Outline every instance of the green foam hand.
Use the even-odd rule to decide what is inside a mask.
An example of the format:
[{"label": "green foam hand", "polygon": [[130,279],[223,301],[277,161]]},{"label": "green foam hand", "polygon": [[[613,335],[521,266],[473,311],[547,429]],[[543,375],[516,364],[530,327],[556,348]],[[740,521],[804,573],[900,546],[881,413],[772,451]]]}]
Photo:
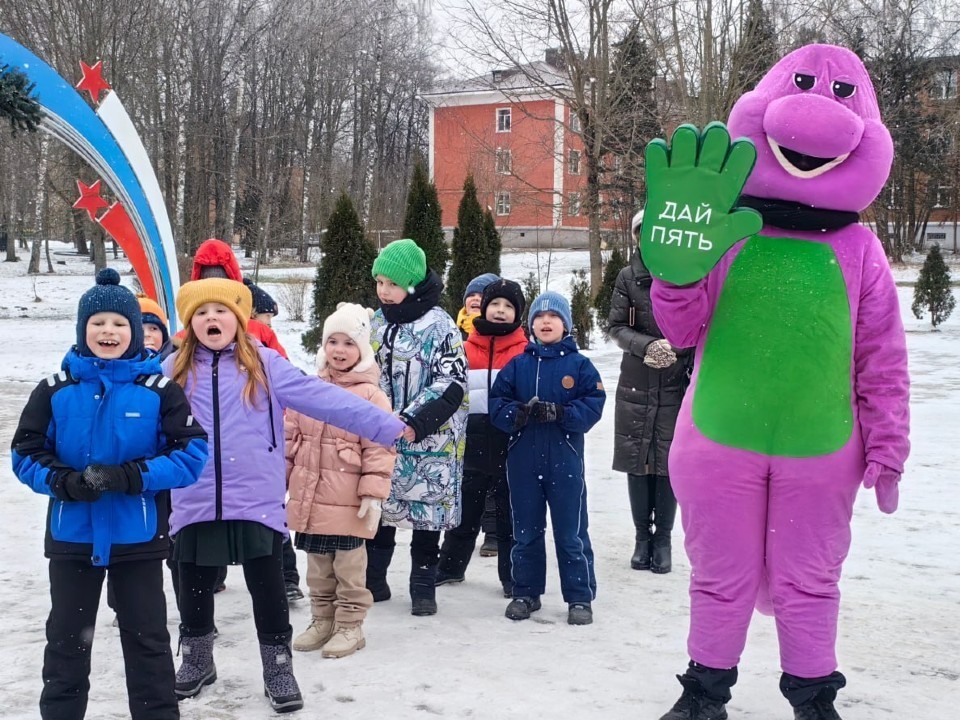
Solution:
[{"label": "green foam hand", "polygon": [[663,139],[652,140],[646,147],[646,172],[647,196],[640,236],[640,249],[644,263],[655,277],[677,285],[686,285],[703,279],[728,250],[739,241],[758,232],[762,226],[762,217],[751,209],[733,209],[756,160],[756,149],[750,140],[742,138],[732,143],[726,127],[721,123],[710,123],[701,134],[693,125],[682,125],[674,131],[669,148]]}]

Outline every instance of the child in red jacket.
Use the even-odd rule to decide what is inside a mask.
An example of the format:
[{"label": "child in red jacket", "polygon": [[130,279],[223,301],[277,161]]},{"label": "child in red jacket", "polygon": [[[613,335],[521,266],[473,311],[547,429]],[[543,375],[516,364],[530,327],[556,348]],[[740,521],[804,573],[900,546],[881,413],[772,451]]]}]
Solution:
[{"label": "child in red jacket", "polygon": [[462,487],[462,518],[459,526],[446,532],[440,556],[437,585],[462,582],[479,533],[487,493],[492,487],[496,495],[496,511],[499,575],[505,597],[512,597],[512,586],[510,552],[513,544],[509,496],[506,480],[506,454],[508,435],[492,425],[488,412],[488,393],[500,370],[514,357],[523,353],[527,339],[520,322],[525,302],[521,286],[511,280],[498,279],[484,288],[481,304],[481,315],[474,319],[473,328],[464,345],[468,363],[469,410]]}]

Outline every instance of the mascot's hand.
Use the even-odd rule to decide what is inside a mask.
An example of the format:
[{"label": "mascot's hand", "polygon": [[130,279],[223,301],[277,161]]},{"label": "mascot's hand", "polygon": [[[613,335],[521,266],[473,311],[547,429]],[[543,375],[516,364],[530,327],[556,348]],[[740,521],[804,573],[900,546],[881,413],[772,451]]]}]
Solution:
[{"label": "mascot's hand", "polygon": [[883,513],[892,514],[898,507],[900,474],[880,463],[874,462],[869,462],[863,477],[863,486],[868,489],[875,487],[878,507]]},{"label": "mascot's hand", "polygon": [[720,123],[710,123],[701,134],[693,125],[681,125],[674,133],[669,147],[661,138],[650,142],[646,149],[646,181],[648,193],[641,230],[640,247],[644,263],[654,276],[677,285],[685,285],[701,280],[733,245],[762,229],[762,217],[751,209],[733,209],[756,160],[756,149],[751,141],[742,138],[732,143],[726,127]]}]

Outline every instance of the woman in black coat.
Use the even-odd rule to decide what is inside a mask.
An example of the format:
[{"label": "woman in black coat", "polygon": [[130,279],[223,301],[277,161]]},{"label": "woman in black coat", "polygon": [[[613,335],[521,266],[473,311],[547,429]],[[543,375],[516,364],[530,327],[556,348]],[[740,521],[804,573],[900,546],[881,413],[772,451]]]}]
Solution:
[{"label": "woman in black coat", "polygon": [[609,315],[609,335],[623,351],[620,376],[616,395],[613,470],[628,473],[629,500],[636,530],[636,543],[630,566],[637,570],[649,569],[655,573],[666,573],[671,571],[671,537],[677,504],[668,478],[668,455],[682,399],[692,369],[694,349],[674,349],[664,338],[654,318],[650,296],[651,275],[642,262],[639,250],[617,277]]}]

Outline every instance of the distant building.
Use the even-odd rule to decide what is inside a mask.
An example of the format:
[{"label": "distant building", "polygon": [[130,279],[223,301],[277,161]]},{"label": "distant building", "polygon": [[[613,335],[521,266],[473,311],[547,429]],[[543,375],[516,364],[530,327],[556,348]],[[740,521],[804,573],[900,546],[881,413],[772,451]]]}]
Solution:
[{"label": "distant building", "polygon": [[[442,224],[449,238],[455,225],[465,177],[472,172],[481,204],[493,212],[505,247],[584,248],[588,246],[588,221],[583,205],[586,171],[578,120],[564,100],[550,92],[550,88],[564,89],[570,83],[556,52],[548,51],[546,59],[523,66],[502,69],[423,94],[430,107],[429,144],[430,173],[438,191],[442,212]],[[602,218],[604,232],[618,232],[619,225],[613,218]]]}]

